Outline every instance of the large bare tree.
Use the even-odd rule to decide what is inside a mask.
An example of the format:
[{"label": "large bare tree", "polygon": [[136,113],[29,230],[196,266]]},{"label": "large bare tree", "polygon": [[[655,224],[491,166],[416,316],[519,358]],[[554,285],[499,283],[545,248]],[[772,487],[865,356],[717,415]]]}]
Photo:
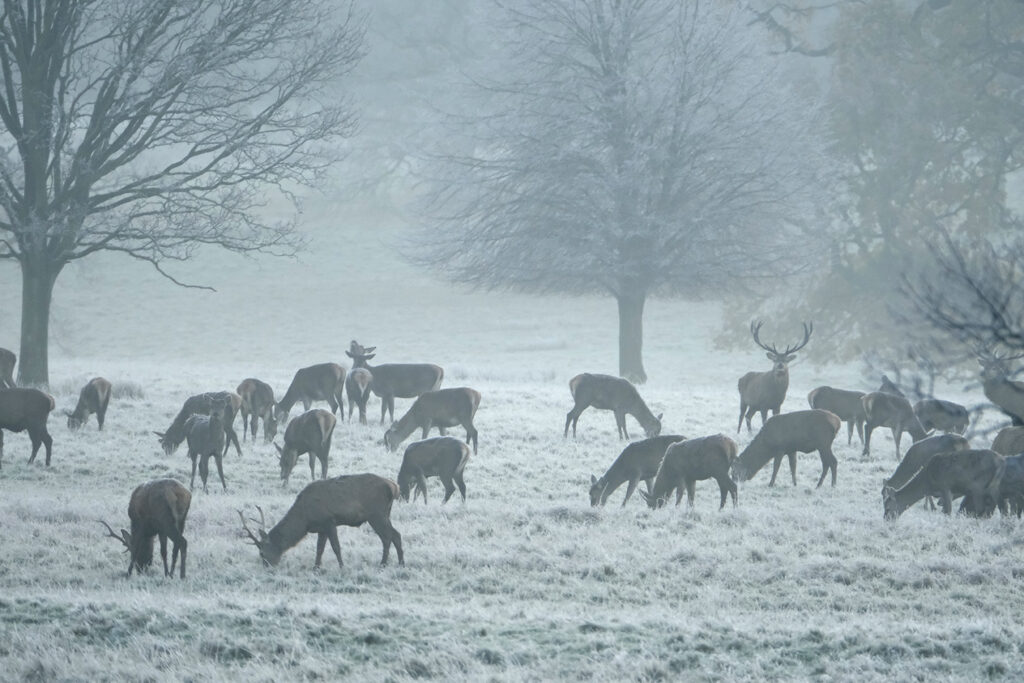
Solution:
[{"label": "large bare tree", "polygon": [[149,263],[169,279],[164,262],[189,258],[197,247],[214,245],[238,252],[292,252],[299,243],[290,223],[275,223],[260,216],[270,188],[289,198],[298,186],[312,184],[336,157],[337,141],[353,133],[354,121],[350,103],[326,93],[360,58],[363,29],[347,5],[295,0],[1,0],[0,31],[0,258],[19,262],[23,284],[19,381],[44,385],[48,380],[48,326],[53,285],[66,264],[101,251],[118,252]]}]

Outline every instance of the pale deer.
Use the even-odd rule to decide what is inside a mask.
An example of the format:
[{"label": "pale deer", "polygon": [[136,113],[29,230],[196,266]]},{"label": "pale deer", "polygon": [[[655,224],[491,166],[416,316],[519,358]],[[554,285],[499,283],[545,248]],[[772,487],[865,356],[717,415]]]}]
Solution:
[{"label": "pale deer", "polygon": [[953,498],[964,496],[974,502],[961,507],[961,511],[973,514],[989,514],[998,501],[1000,483],[1005,467],[1005,458],[989,449],[948,452],[937,454],[902,487],[898,489],[884,485],[882,492],[885,519],[896,519],[909,507],[926,496],[938,496],[943,513],[951,514]]},{"label": "pale deer", "polygon": [[[154,537],[159,537],[161,554],[165,576],[172,578],[179,553],[181,557],[180,578],[184,579],[186,575],[187,542],[183,535],[192,495],[182,484],[173,479],[157,479],[137,487],[132,493],[128,509],[131,532],[123,528],[119,537],[106,522],[100,521],[107,528],[109,535],[123,543],[130,555],[127,577],[131,576],[134,569],[140,573],[152,564]],[[167,538],[173,542],[172,560],[169,569],[167,561]]]},{"label": "pale deer", "polygon": [[284,552],[296,545],[310,532],[318,535],[315,565],[319,569],[325,546],[329,540],[338,561],[339,567],[343,566],[337,529],[339,525],[358,527],[367,522],[381,539],[383,546],[381,565],[387,565],[391,543],[395,546],[400,566],[405,564],[400,533],[391,525],[390,514],[393,503],[399,496],[398,484],[388,479],[367,473],[314,481],[304,488],[283,518],[268,533],[264,528],[263,510],[259,508],[261,528],[255,534],[250,530],[242,513],[238,511],[244,530],[259,550],[261,560],[267,566],[276,566]]},{"label": "pale deer", "polygon": [[241,398],[240,410],[242,418],[243,441],[246,437],[246,433],[251,431],[252,439],[256,440],[259,420],[263,419],[264,429],[264,442],[270,443],[277,434],[277,421],[275,415],[275,401],[272,386],[256,378],[247,378],[238,385],[236,392]]},{"label": "pale deer", "polygon": [[637,420],[643,429],[647,438],[659,436],[662,426],[661,422],[662,414],[655,416],[640,396],[635,386],[626,379],[603,374],[583,373],[572,378],[569,383],[570,391],[574,401],[574,406],[566,415],[565,427],[563,436],[567,437],[570,424],[575,438],[578,419],[584,410],[590,407],[613,411],[619,438],[629,438],[626,426],[626,416],[631,415]]},{"label": "pale deer", "polygon": [[457,487],[464,503],[466,499],[466,488],[463,476],[464,469],[470,456],[469,446],[461,441],[452,437],[443,436],[428,439],[413,443],[406,448],[397,478],[401,498],[408,502],[410,491],[414,486],[413,503],[419,493],[423,495],[424,504],[428,503],[426,478],[436,476],[441,480],[445,490],[442,504],[446,503],[453,494]]},{"label": "pale deer", "polygon": [[835,487],[837,462],[832,450],[832,444],[841,426],[841,420],[833,413],[822,410],[804,410],[774,416],[768,419],[762,428],[735,461],[732,468],[733,478],[738,481],[750,480],[769,460],[774,460],[770,486],[774,484],[783,456],[788,456],[793,484],[796,485],[796,453],[818,451],[822,464],[822,472],[816,486],[821,486],[827,474],[831,471],[831,485]]},{"label": "pale deer", "polygon": [[766,351],[766,355],[774,363],[772,371],[762,372],[748,372],[739,379],[738,388],[740,395],[740,412],[737,433],[739,432],[745,419],[749,431],[751,431],[751,418],[756,412],[760,412],[763,426],[770,409],[774,417],[778,415],[787,392],[789,381],[788,365],[795,357],[796,352],[805,347],[809,340],[813,331],[813,324],[803,323],[804,333],[803,340],[794,346],[787,346],[784,351],[778,351],[775,345],[766,345],[759,340],[759,332],[764,322],[751,322],[750,330],[755,344]]},{"label": "pale deer", "polygon": [[322,409],[312,409],[293,419],[285,430],[283,447],[274,444],[280,458],[279,463],[283,486],[287,486],[290,475],[300,455],[308,453],[311,479],[315,479],[315,461],[319,460],[321,467],[321,479],[327,479],[328,461],[333,432],[336,424],[336,418],[332,413]]},{"label": "pale deer", "polygon": [[991,449],[1000,454],[1006,456],[1014,455],[1024,453],[1024,427],[1007,427],[1000,430],[993,441]]},{"label": "pale deer", "polygon": [[241,453],[240,444],[236,433],[233,428],[233,421],[241,406],[241,397],[234,392],[223,391],[219,392],[208,392],[192,396],[187,399],[167,430],[163,432],[154,432],[158,437],[165,454],[170,455],[186,440],[186,422],[193,414],[208,415],[214,402],[228,402],[223,418],[223,427],[226,439],[224,445],[224,454],[232,443],[240,457]]},{"label": "pale deer", "polygon": [[933,399],[923,399],[914,404],[913,409],[923,427],[927,431],[937,430],[946,433],[964,434],[969,424],[969,414],[967,409],[962,405],[949,401],[931,398]]},{"label": "pale deer", "polygon": [[64,411],[68,419],[67,424],[69,430],[76,430],[82,427],[92,413],[97,415],[98,429],[102,431],[112,391],[111,383],[103,377],[97,377],[92,379],[81,389],[79,399],[74,411]]},{"label": "pale deer", "polygon": [[629,482],[622,505],[624,507],[636,489],[639,482],[644,480],[648,494],[653,491],[654,481],[668,447],[676,442],[686,440],[682,435],[661,435],[630,443],[626,446],[601,478],[597,478],[592,474],[589,495],[592,506],[604,505],[611,494],[624,483]]},{"label": "pale deer", "polygon": [[978,351],[978,361],[982,369],[981,375],[983,381],[982,386],[984,395],[1005,414],[1010,417],[1013,426],[1024,426],[1024,382],[1009,380],[1009,361],[1021,358],[1024,354],[1008,355],[1000,355],[992,351],[982,349]]},{"label": "pale deer", "polygon": [[477,451],[478,433],[473,424],[473,420],[481,399],[481,394],[476,390],[466,387],[459,387],[426,392],[418,397],[406,413],[387,430],[384,436],[384,444],[393,453],[403,441],[417,429],[421,430],[423,439],[427,438],[429,430],[436,426],[443,437],[447,428],[462,425],[466,430],[466,443],[472,443],[474,455]]},{"label": "pale deer", "polygon": [[[897,489],[903,486],[923,467],[936,455],[940,453],[966,450],[970,448],[968,441],[961,436],[952,434],[942,434],[929,437],[917,442],[910,447],[891,476],[883,482],[883,486],[887,486]],[[934,509],[931,497],[927,497],[926,503],[929,508]]]},{"label": "pale deer", "polygon": [[896,459],[900,460],[900,445],[902,434],[907,431],[915,443],[925,438],[928,434],[915,413],[912,406],[906,398],[885,392],[872,392],[864,396],[862,400],[866,417],[864,446],[862,454],[866,456],[870,453],[870,443],[873,430],[877,427],[886,427],[890,429],[895,443]]},{"label": "pale deer", "polygon": [[695,485],[698,480],[715,479],[720,488],[720,510],[724,508],[730,494],[735,508],[737,504],[737,487],[730,477],[730,469],[737,456],[738,447],[735,441],[721,434],[674,443],[668,447],[655,481],[653,490],[648,494],[640,492],[652,509],[666,504],[673,491],[676,491],[676,506],[680,504],[685,489],[689,508],[694,508]]},{"label": "pale deer", "polygon": [[349,414],[349,421],[351,421],[355,407],[358,407],[360,424],[367,425],[366,411],[373,377],[370,371],[362,367],[356,367],[349,372],[345,383],[345,388],[348,400]]},{"label": "pale deer", "polygon": [[188,455],[192,464],[190,488],[194,488],[194,480],[198,461],[199,470],[203,486],[203,491],[207,493],[208,465],[210,457],[214,458],[223,489],[226,491],[226,483],[223,471],[223,456],[226,451],[224,422],[231,405],[227,397],[218,397],[211,402],[208,414],[193,414],[186,421],[184,426],[188,448]]},{"label": "pale deer", "polygon": [[56,406],[52,396],[36,389],[27,388],[0,389],[0,462],[2,462],[4,441],[3,430],[16,432],[27,431],[32,444],[32,451],[28,463],[33,463],[41,444],[46,446],[45,466],[50,466],[52,451],[52,439],[47,430],[47,421],[49,414]]},{"label": "pale deer", "polygon": [[344,418],[343,396],[346,373],[345,367],[335,363],[323,363],[299,369],[295,374],[285,394],[275,407],[274,414],[278,421],[286,421],[293,404],[301,401],[306,412],[314,400],[327,401],[332,413],[337,412]]},{"label": "pale deer", "polygon": [[848,431],[848,445],[852,443],[852,435],[855,427],[859,438],[863,444],[864,439],[863,426],[866,419],[862,399],[864,392],[836,389],[829,386],[821,386],[811,391],[808,395],[809,406],[813,409],[826,410],[835,414],[843,421],[847,423]]},{"label": "pale deer", "polygon": [[15,353],[5,348],[0,348],[0,389],[5,388],[15,388],[16,386],[13,373],[17,358]]},{"label": "pale deer", "polygon": [[440,389],[444,376],[443,367],[431,364],[386,364],[371,366],[367,362],[375,356],[375,347],[363,347],[353,340],[346,354],[353,359],[353,368],[362,368],[368,370],[372,377],[370,388],[373,393],[381,399],[381,424],[384,424],[386,413],[394,422],[394,398],[417,398],[427,392]]}]

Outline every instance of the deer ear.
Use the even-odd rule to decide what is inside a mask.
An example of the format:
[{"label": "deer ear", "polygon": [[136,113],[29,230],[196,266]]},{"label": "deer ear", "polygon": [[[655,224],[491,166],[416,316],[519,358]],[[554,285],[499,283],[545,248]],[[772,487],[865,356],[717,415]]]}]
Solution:
[{"label": "deer ear", "polygon": [[662,412],[663,413],[659,413],[656,418],[659,421],[661,421],[664,413]]},{"label": "deer ear", "polygon": [[374,358],[375,357],[375,353],[367,353],[367,354],[363,356],[363,360],[370,360]]},{"label": "deer ear", "polygon": [[346,350],[345,352],[348,357],[354,359],[355,357],[350,351]]},{"label": "deer ear", "polygon": [[367,354],[372,353],[377,348],[374,346],[372,347],[364,347],[363,351]]},{"label": "deer ear", "polygon": [[595,476],[592,474],[590,478],[591,480],[591,485],[593,486],[597,484],[597,480]]},{"label": "deer ear", "polygon": [[769,360],[775,361],[777,358],[774,353],[768,352],[767,351],[766,356]]},{"label": "deer ear", "polygon": [[640,495],[645,501],[646,502],[650,502],[651,498],[651,496],[646,492],[641,489],[637,489],[637,491]]},{"label": "deer ear", "polygon": [[275,442],[274,441],[274,446],[278,453],[282,456],[283,456],[283,449]]},{"label": "deer ear", "polygon": [[161,439],[161,440],[164,439],[165,435],[165,433],[158,432],[154,431],[153,433]]}]

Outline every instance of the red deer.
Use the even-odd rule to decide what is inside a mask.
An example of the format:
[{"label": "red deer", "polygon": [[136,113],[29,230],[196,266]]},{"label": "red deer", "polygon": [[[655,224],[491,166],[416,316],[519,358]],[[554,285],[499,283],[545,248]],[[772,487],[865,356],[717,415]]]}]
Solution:
[{"label": "red deer", "polygon": [[625,379],[603,374],[582,373],[572,378],[569,383],[571,394],[574,400],[574,407],[567,413],[563,437],[567,437],[570,424],[575,438],[578,419],[584,410],[592,406],[598,409],[613,411],[615,418],[619,437],[629,439],[625,419],[627,415],[632,415],[641,425],[647,438],[659,436],[661,429],[661,414],[655,416],[640,396],[634,385]]},{"label": "red deer", "polygon": [[321,467],[321,479],[327,479],[328,461],[333,431],[336,424],[336,417],[331,413],[322,409],[313,409],[302,414],[289,423],[284,434],[284,448],[274,444],[280,456],[279,463],[283,485],[287,486],[290,475],[300,455],[308,452],[311,479],[315,479],[315,461],[319,460]]},{"label": "red deer", "polygon": [[393,502],[399,495],[398,484],[388,479],[369,473],[343,476],[312,482],[301,491],[287,513],[269,532],[264,530],[263,511],[259,507],[261,527],[255,535],[249,528],[240,510],[239,514],[244,530],[259,550],[261,559],[266,566],[276,566],[284,552],[293,547],[309,533],[318,533],[315,567],[320,568],[323,551],[328,540],[337,558],[339,567],[343,566],[337,529],[339,525],[358,527],[368,522],[384,544],[381,565],[387,565],[391,543],[395,545],[399,566],[404,564],[401,536],[391,523],[390,514]]},{"label": "red deer", "polygon": [[277,422],[274,412],[275,402],[273,390],[270,385],[255,378],[247,378],[238,385],[236,392],[241,397],[240,410],[242,418],[243,440],[245,440],[247,432],[251,431],[252,439],[256,439],[259,419],[262,419],[264,424],[264,442],[270,443],[277,434]]},{"label": "red deer", "polygon": [[[883,486],[887,486],[897,489],[903,486],[938,453],[969,450],[969,442],[960,435],[944,434],[926,438],[911,446],[890,478],[882,482]],[[926,502],[929,508],[934,509],[934,505],[929,496]]]},{"label": "red deer", "polygon": [[343,394],[346,375],[345,367],[335,363],[322,363],[299,369],[295,374],[285,394],[275,407],[274,412],[278,421],[285,421],[293,405],[300,400],[307,412],[314,400],[326,401],[329,405],[332,413],[340,411],[340,416],[344,419]]},{"label": "red deer", "polygon": [[852,443],[852,435],[855,427],[859,438],[863,444],[864,438],[863,427],[866,417],[862,401],[863,392],[838,389],[827,386],[821,386],[811,391],[808,395],[809,406],[813,409],[826,410],[835,414],[843,421],[847,423],[848,431],[848,445]]},{"label": "red deer", "polygon": [[1024,427],[1008,427],[999,431],[992,444],[991,449],[1000,454],[1006,456],[1015,455],[1020,453],[1024,453]]},{"label": "red deer", "polygon": [[33,462],[41,445],[45,445],[46,451],[45,465],[50,466],[52,451],[52,439],[47,430],[47,421],[49,413],[56,407],[52,396],[36,389],[26,388],[0,389],[0,462],[2,462],[4,440],[3,429],[15,432],[27,431],[32,444],[32,451],[28,463]]},{"label": "red deer", "polygon": [[372,382],[372,373],[365,368],[357,367],[351,370],[346,378],[345,387],[348,400],[349,414],[349,421],[351,421],[355,407],[359,408],[359,424],[367,425],[366,409]]},{"label": "red deer", "polygon": [[73,412],[64,411],[68,418],[67,426],[69,430],[76,430],[83,426],[90,415],[95,413],[97,417],[98,429],[102,431],[111,394],[111,383],[103,377],[92,378],[81,390],[78,402]]},{"label": "red deer", "polygon": [[1024,453],[1005,458],[1005,468],[1000,481],[998,506],[1002,515],[1015,514],[1019,519],[1024,511]]},{"label": "red deer", "polygon": [[983,394],[1004,413],[1011,418],[1013,426],[1024,426],[1024,382],[1009,380],[1009,361],[1021,358],[1023,354],[1011,355],[999,355],[993,352],[985,350],[978,350],[978,359],[981,369]]},{"label": "red deer", "polygon": [[662,435],[631,443],[625,447],[603,476],[599,479],[591,475],[590,500],[592,506],[604,505],[612,493],[624,483],[628,482],[626,494],[621,506],[626,505],[641,480],[645,482],[648,494],[653,491],[654,481],[667,449],[673,443],[685,440],[683,435]]},{"label": "red deer", "polygon": [[192,473],[189,487],[194,488],[194,480],[198,459],[198,464],[204,492],[207,492],[208,462],[210,457],[214,458],[223,488],[226,492],[226,484],[223,472],[223,456],[226,451],[224,423],[226,413],[230,410],[230,403],[226,397],[214,399],[210,406],[209,415],[193,414],[186,420],[185,429],[188,448],[188,455],[192,463]]},{"label": "red deer", "polygon": [[882,494],[885,519],[896,519],[910,506],[926,496],[938,496],[944,513],[951,514],[953,498],[969,495],[974,504],[960,508],[967,513],[986,514],[998,501],[1000,481],[1005,467],[1005,458],[989,449],[950,452],[937,454],[902,487],[898,489],[888,486],[883,487]]},{"label": "red deer", "polygon": [[16,386],[13,377],[13,373],[17,358],[15,353],[0,347],[0,389],[5,388],[15,388]]},{"label": "red deer", "polygon": [[793,483],[796,486],[796,453],[818,451],[822,464],[822,472],[817,484],[818,488],[822,485],[827,473],[831,470],[831,484],[835,487],[837,462],[832,452],[832,444],[841,426],[841,420],[835,414],[822,410],[804,410],[770,417],[733,464],[733,479],[740,481],[750,480],[769,460],[774,460],[773,471],[769,486],[774,484],[783,456],[788,456]]},{"label": "red deer", "polygon": [[[128,510],[131,531],[122,529],[119,537],[106,522],[100,521],[107,528],[109,535],[123,543],[130,554],[128,578],[135,569],[140,573],[152,564],[154,537],[159,537],[165,576],[172,578],[179,553],[181,557],[180,577],[184,580],[186,573],[187,542],[183,535],[192,495],[181,483],[172,479],[158,479],[136,487],[131,496]],[[169,537],[173,544],[171,566],[167,562],[167,541]]]},{"label": "red deer", "polygon": [[759,332],[763,322],[752,323],[750,330],[755,343],[766,352],[767,357],[774,362],[773,370],[765,372],[749,372],[742,376],[738,382],[738,388],[740,395],[740,414],[737,430],[738,434],[745,418],[749,432],[751,429],[751,418],[756,412],[760,412],[763,426],[770,409],[774,417],[778,415],[787,392],[789,382],[788,365],[795,357],[796,352],[805,347],[813,331],[813,324],[803,323],[804,333],[803,340],[794,346],[788,346],[781,352],[777,350],[776,346],[763,344],[759,339]]},{"label": "red deer", "polygon": [[220,392],[209,392],[192,396],[188,398],[168,429],[164,432],[154,432],[159,438],[165,454],[169,455],[175,451],[179,445],[186,440],[186,432],[185,425],[189,417],[195,414],[208,415],[212,404],[216,401],[227,401],[228,405],[223,418],[223,426],[226,439],[224,446],[224,454],[230,445],[234,445],[239,456],[241,452],[239,441],[233,427],[234,418],[241,406],[241,397],[233,392],[222,391]]},{"label": "red deer", "polygon": [[695,483],[699,480],[715,479],[720,487],[720,510],[724,508],[727,499],[730,494],[735,508],[737,504],[737,487],[730,477],[730,469],[737,456],[738,447],[734,440],[720,434],[678,442],[669,446],[655,480],[653,491],[649,494],[641,493],[651,508],[664,506],[672,492],[676,490],[676,506],[680,504],[685,487],[689,507],[694,508]]},{"label": "red deer", "polygon": [[478,433],[472,422],[481,400],[481,394],[475,390],[467,387],[459,387],[426,392],[417,398],[405,415],[391,425],[384,435],[384,444],[393,453],[403,441],[417,429],[422,429],[422,439],[426,438],[431,427],[437,427],[443,437],[447,428],[462,425],[466,430],[466,443],[473,443],[474,455],[477,451]]},{"label": "red deer", "polygon": [[442,367],[431,364],[384,364],[371,367],[367,361],[375,357],[374,351],[376,347],[363,347],[353,340],[346,354],[353,359],[353,368],[363,368],[371,372],[372,380],[370,386],[372,392],[381,399],[381,424],[384,424],[385,414],[389,413],[394,422],[394,398],[417,398],[427,392],[439,390],[443,381],[444,372]]},{"label": "red deer", "polygon": [[883,375],[881,383],[878,391],[884,393],[895,395],[901,397],[906,398],[905,394],[899,389],[897,385],[890,380],[886,375]]},{"label": "red deer", "polygon": [[915,443],[927,437],[928,435],[908,400],[900,396],[884,392],[872,392],[864,396],[862,400],[866,416],[865,436],[862,454],[867,456],[870,452],[870,441],[873,430],[877,427],[887,427],[891,430],[895,445],[897,461],[900,457],[900,443],[903,432],[909,432]]},{"label": "red deer", "polygon": [[432,438],[410,444],[405,451],[397,478],[401,498],[408,502],[411,489],[414,485],[413,502],[421,492],[426,505],[427,499],[426,477],[438,476],[446,491],[442,503],[446,503],[455,491],[457,486],[464,502],[466,498],[466,489],[463,477],[463,472],[470,455],[470,450],[468,445],[455,438],[445,436]]},{"label": "red deer", "polygon": [[969,424],[969,415],[967,409],[963,406],[953,402],[937,399],[922,399],[913,406],[913,411],[926,431],[936,430],[947,433],[964,434]]}]

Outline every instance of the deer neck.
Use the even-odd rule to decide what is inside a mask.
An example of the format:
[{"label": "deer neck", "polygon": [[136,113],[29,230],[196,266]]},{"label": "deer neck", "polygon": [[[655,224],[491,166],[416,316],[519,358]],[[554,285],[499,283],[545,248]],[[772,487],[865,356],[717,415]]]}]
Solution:
[{"label": "deer neck", "polygon": [[267,540],[273,548],[279,551],[279,555],[298,544],[308,532],[309,522],[304,515],[297,512],[293,506],[278,523],[267,533]]},{"label": "deer neck", "polygon": [[932,493],[927,467],[923,469],[906,484],[901,488],[895,491],[894,498],[897,505],[897,513],[900,514],[912,505],[926,496]]}]

